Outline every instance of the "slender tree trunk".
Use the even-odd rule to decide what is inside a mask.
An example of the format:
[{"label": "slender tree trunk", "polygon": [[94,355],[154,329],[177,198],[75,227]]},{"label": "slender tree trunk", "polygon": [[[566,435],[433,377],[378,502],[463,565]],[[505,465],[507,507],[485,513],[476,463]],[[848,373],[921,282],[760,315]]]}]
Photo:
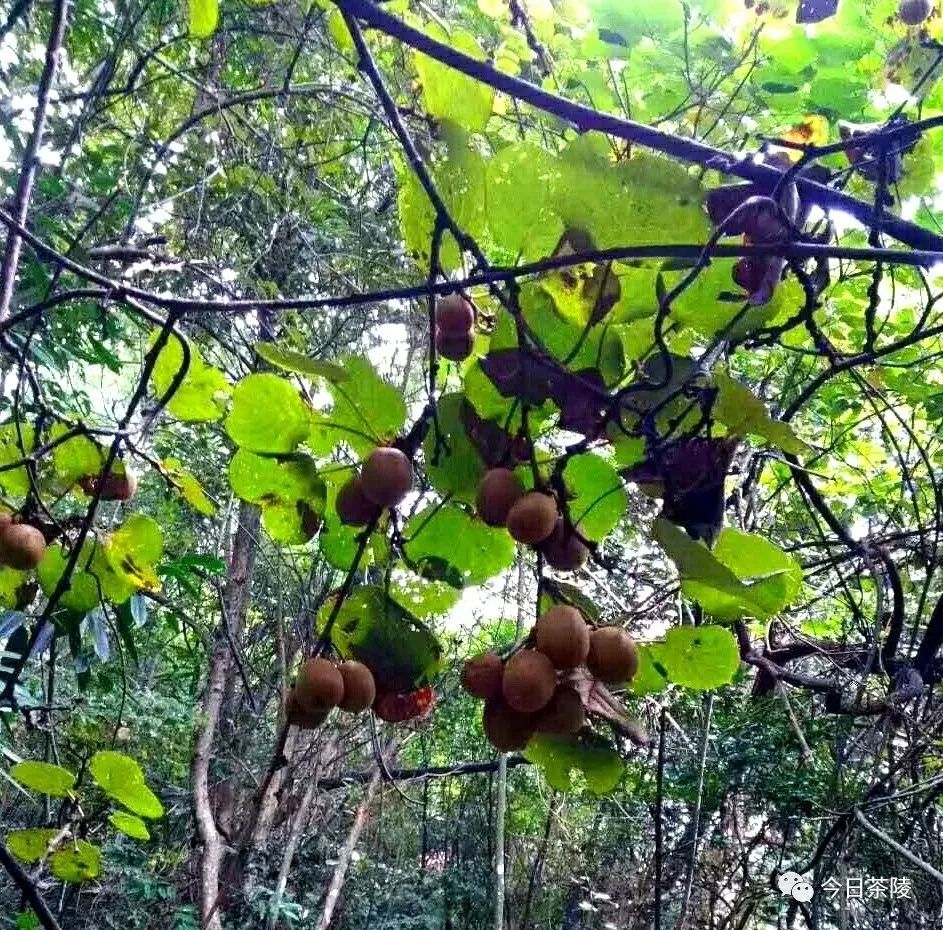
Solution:
[{"label": "slender tree trunk", "polygon": [[321,750],[312,776],[291,824],[271,902],[271,908],[267,925],[270,930],[274,930],[278,921],[278,913],[298,845],[309,819],[310,809],[318,790],[319,778],[326,759],[330,761],[336,754],[339,739],[337,734],[333,734]]},{"label": "slender tree trunk", "polygon": [[[202,705],[202,719],[196,735],[191,770],[191,780],[197,828],[202,847],[198,859],[198,895],[202,930],[222,930],[222,912],[224,905],[221,899],[220,870],[227,848],[226,839],[217,827],[212,807],[209,770],[227,683],[234,666],[230,638],[236,643],[247,612],[261,514],[256,506],[241,504],[223,600],[223,614],[211,658],[207,683]],[[229,634],[222,626],[229,623]]]},{"label": "slender tree trunk", "polygon": [[495,821],[494,884],[494,905],[493,930],[504,930],[505,880],[505,827],[507,788],[507,756],[504,752],[499,755],[499,765],[497,775],[497,793]]},{"label": "slender tree trunk", "polygon": [[370,807],[380,782],[381,772],[378,766],[367,787],[356,813],[347,838],[339,852],[337,860],[326,895],[321,915],[316,926],[316,930],[326,930],[330,925],[336,906],[344,885],[348,868],[354,851],[367,820]]}]

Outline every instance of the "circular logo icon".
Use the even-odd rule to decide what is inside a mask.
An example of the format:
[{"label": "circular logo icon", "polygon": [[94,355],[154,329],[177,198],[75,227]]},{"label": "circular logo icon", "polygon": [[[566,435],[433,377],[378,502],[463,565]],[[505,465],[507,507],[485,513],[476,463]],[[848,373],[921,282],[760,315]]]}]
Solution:
[{"label": "circular logo icon", "polygon": [[812,885],[802,879],[792,887],[791,895],[798,902],[806,903],[812,900],[814,893]]},{"label": "circular logo icon", "polygon": [[794,871],[787,871],[778,875],[777,882],[777,886],[781,894],[785,896],[789,896],[793,894],[793,890],[796,885],[803,882],[802,876]]}]

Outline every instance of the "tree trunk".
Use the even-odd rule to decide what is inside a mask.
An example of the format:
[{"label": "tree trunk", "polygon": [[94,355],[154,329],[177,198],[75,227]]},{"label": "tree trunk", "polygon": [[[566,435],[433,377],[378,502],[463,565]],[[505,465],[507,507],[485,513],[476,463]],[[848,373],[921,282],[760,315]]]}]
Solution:
[{"label": "tree trunk", "polygon": [[332,734],[327,743],[322,747],[311,778],[291,824],[271,902],[268,923],[269,930],[274,930],[278,921],[278,913],[296,851],[302,835],[309,821],[310,810],[318,789],[319,781],[326,759],[330,760],[335,756],[339,740],[337,734]]},{"label": "tree trunk", "polygon": [[240,506],[238,521],[223,599],[223,610],[211,658],[206,688],[202,704],[202,720],[196,735],[191,770],[191,780],[197,828],[202,847],[198,859],[198,895],[202,930],[222,930],[222,914],[224,904],[221,898],[220,871],[227,848],[226,839],[217,826],[212,807],[209,770],[227,683],[233,671],[234,664],[230,637],[235,645],[244,622],[248,607],[252,572],[260,523],[260,512],[257,507],[244,503]]},{"label": "tree trunk", "polygon": [[369,809],[380,783],[381,771],[379,765],[372,776],[357,810],[347,838],[338,854],[337,860],[326,895],[321,915],[316,926],[316,930],[325,930],[329,927],[339,898],[344,886],[346,875],[352,856],[368,818]]}]

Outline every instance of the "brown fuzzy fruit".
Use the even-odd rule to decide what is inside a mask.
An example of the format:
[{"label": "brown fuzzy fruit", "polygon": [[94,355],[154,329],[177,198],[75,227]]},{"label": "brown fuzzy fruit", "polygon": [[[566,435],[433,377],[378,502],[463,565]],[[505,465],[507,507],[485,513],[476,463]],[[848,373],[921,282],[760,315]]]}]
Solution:
[{"label": "brown fuzzy fruit", "polygon": [[553,497],[539,492],[528,492],[512,505],[508,514],[506,525],[510,534],[516,541],[529,545],[535,546],[547,539],[553,531],[558,517],[556,502]]},{"label": "brown fuzzy fruit", "polygon": [[477,656],[468,661],[465,665],[462,672],[462,684],[465,690],[470,694],[481,699],[490,700],[501,695],[504,670],[504,663],[495,653],[489,652]]},{"label": "brown fuzzy fruit", "polygon": [[302,708],[311,712],[326,710],[338,706],[344,698],[344,681],[342,675],[333,663],[321,657],[315,657],[308,660],[300,669],[294,689],[296,698]]},{"label": "brown fuzzy fruit", "polygon": [[536,649],[547,656],[557,669],[568,669],[578,667],[586,662],[590,646],[590,632],[583,616],[578,610],[570,606],[559,604],[547,610],[538,620],[535,626]]},{"label": "brown fuzzy fruit", "polygon": [[630,680],[637,672],[639,660],[636,646],[631,636],[622,628],[609,626],[596,629],[591,633],[589,655],[586,663],[589,670],[596,678],[603,682],[622,683]]},{"label": "brown fuzzy fruit", "polygon": [[34,569],[43,558],[46,547],[46,541],[41,531],[28,524],[7,522],[0,525],[0,563],[22,571]]},{"label": "brown fuzzy fruit", "polygon": [[922,24],[932,14],[934,7],[932,0],[901,0],[899,7],[899,17],[906,25],[915,26]]},{"label": "brown fuzzy fruit", "polygon": [[394,507],[401,503],[411,489],[413,480],[412,467],[409,459],[401,450],[391,447],[380,447],[373,450],[363,465],[361,473],[362,487],[367,498],[381,508]]},{"label": "brown fuzzy fruit", "polygon": [[129,472],[121,474],[110,472],[106,475],[88,475],[80,478],[78,482],[83,491],[90,496],[98,494],[100,500],[109,501],[113,500],[124,501],[130,500],[137,491],[137,478]]},{"label": "brown fuzzy fruit", "polygon": [[523,650],[511,657],[505,665],[502,687],[502,694],[505,701],[510,707],[521,713],[534,713],[545,707],[550,700],[556,687],[556,672],[550,659],[541,652],[533,650]]},{"label": "brown fuzzy fruit", "polygon": [[572,530],[567,528],[562,518],[557,521],[553,533],[539,546],[540,550],[548,564],[554,569],[560,571],[576,571],[585,565],[589,557],[589,549]]},{"label": "brown fuzzy fruit", "polygon": [[526,494],[523,482],[512,470],[505,468],[493,468],[486,473],[478,485],[476,497],[476,509],[479,516],[487,525],[494,527],[505,525],[512,506]]},{"label": "brown fuzzy fruit", "polygon": [[475,312],[472,304],[459,294],[450,294],[439,298],[436,303],[435,317],[436,325],[442,333],[462,335],[473,327],[475,320]]},{"label": "brown fuzzy fruit", "polygon": [[304,709],[298,701],[294,689],[290,689],[286,698],[286,719],[288,724],[296,726],[302,729],[314,729],[326,720],[329,715],[329,709],[312,711]]},{"label": "brown fuzzy fruit", "polygon": [[353,660],[343,662],[339,667],[339,671],[343,680],[344,690],[343,698],[339,705],[342,710],[356,713],[364,711],[371,707],[376,697],[376,686],[374,677],[370,669],[362,663]]},{"label": "brown fuzzy fruit", "polygon": [[337,513],[343,524],[351,526],[367,526],[380,515],[381,509],[367,497],[364,491],[361,477],[357,475],[351,479],[340,488],[335,503]]},{"label": "brown fuzzy fruit", "polygon": [[500,697],[487,701],[483,711],[483,728],[488,739],[495,748],[501,752],[509,752],[523,749],[535,732],[536,720],[534,715],[521,713],[508,706]]},{"label": "brown fuzzy fruit", "polygon": [[554,735],[565,736],[577,733],[584,725],[586,721],[586,712],[582,701],[578,693],[572,687],[562,685],[556,689],[550,702],[544,710],[537,715],[537,731]]},{"label": "brown fuzzy fruit", "polygon": [[436,332],[436,349],[441,356],[452,361],[461,361],[469,357],[472,353],[474,345],[474,333],[471,329],[456,333],[439,329]]}]

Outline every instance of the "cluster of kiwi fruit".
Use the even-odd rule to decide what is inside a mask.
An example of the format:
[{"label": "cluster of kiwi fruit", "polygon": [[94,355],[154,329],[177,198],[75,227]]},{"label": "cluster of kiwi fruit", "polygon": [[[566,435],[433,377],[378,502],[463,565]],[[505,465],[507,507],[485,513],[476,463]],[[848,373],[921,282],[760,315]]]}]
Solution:
[{"label": "cluster of kiwi fruit", "polygon": [[0,512],[0,564],[22,571],[34,569],[42,561],[46,548],[46,539],[41,531],[28,523],[16,522],[10,513]]},{"label": "cluster of kiwi fruit", "polygon": [[471,303],[458,293],[444,296],[437,300],[435,311],[435,346],[439,354],[445,358],[454,361],[462,361],[471,355],[474,339],[475,310]]},{"label": "cluster of kiwi fruit", "polygon": [[299,671],[293,688],[289,689],[286,701],[286,713],[288,722],[303,729],[313,729],[325,721],[333,708],[337,707],[352,713],[359,713],[370,709],[376,698],[376,683],[371,670],[364,664],[353,660],[336,663],[322,657],[314,657],[307,660]]},{"label": "cluster of kiwi fruit", "polygon": [[620,627],[608,626],[591,628],[579,610],[569,605],[559,604],[548,609],[538,620],[524,647],[505,661],[494,652],[479,655],[467,662],[462,673],[462,686],[472,695],[484,700],[483,725],[487,738],[497,750],[507,752],[523,749],[536,732],[562,736],[575,735],[586,723],[586,709],[579,691],[573,685],[573,671],[584,665],[593,677],[605,683],[624,683],[634,676],[638,667],[638,653],[633,639]]},{"label": "cluster of kiwi fruit", "polygon": [[413,485],[413,475],[411,461],[403,451],[391,446],[383,446],[373,450],[363,463],[359,472],[339,489],[336,501],[336,511],[342,522],[350,526],[366,526],[374,522],[384,509],[398,506],[406,497]]},{"label": "cluster of kiwi fruit", "polygon": [[504,526],[516,541],[536,548],[552,568],[561,571],[574,571],[584,566],[589,556],[589,549],[559,513],[556,499],[553,495],[539,491],[526,491],[523,483],[516,473],[508,468],[499,467],[488,470],[477,487],[476,508],[479,517],[491,527]]}]

